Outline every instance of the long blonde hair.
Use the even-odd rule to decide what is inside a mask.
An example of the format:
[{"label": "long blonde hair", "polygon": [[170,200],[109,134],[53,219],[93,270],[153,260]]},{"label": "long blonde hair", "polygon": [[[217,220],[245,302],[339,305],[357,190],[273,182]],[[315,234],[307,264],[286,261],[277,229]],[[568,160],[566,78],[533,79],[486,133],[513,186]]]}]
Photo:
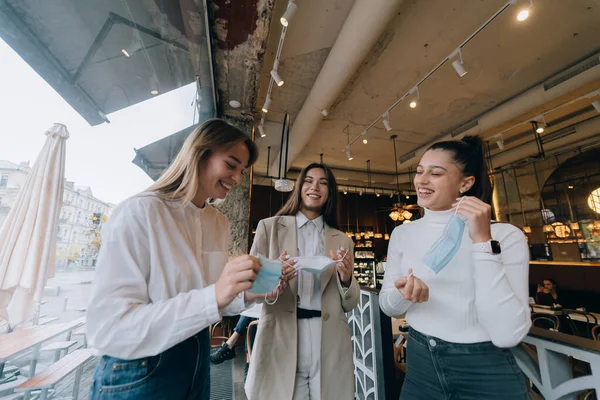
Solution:
[{"label": "long blonde hair", "polygon": [[220,119],[208,119],[196,128],[186,139],[180,151],[174,160],[161,176],[147,191],[166,201],[180,201],[184,204],[191,203],[199,187],[198,175],[201,162],[207,160],[212,152],[216,150],[228,149],[243,141],[249,152],[249,161],[247,167],[253,166],[258,157],[258,151],[256,146],[249,136],[237,128]]}]

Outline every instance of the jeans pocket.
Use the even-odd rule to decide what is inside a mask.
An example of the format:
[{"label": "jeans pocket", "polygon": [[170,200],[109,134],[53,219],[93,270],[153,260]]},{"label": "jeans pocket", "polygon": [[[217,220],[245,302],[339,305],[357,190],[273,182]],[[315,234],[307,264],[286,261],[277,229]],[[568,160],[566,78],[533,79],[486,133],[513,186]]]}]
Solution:
[{"label": "jeans pocket", "polygon": [[133,360],[123,360],[116,358],[105,356],[102,359],[103,370],[101,381],[101,391],[104,393],[112,393],[125,391],[134,389],[144,384],[154,375],[161,363],[162,354],[156,356]]}]

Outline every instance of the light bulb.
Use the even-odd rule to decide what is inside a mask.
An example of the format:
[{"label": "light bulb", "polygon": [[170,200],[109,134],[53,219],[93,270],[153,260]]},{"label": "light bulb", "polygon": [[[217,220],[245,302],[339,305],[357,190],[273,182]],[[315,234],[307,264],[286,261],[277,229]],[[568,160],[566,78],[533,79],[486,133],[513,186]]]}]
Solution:
[{"label": "light bulb", "polygon": [[523,9],[518,13],[517,18],[518,21],[521,22],[525,20],[529,17],[529,9]]}]

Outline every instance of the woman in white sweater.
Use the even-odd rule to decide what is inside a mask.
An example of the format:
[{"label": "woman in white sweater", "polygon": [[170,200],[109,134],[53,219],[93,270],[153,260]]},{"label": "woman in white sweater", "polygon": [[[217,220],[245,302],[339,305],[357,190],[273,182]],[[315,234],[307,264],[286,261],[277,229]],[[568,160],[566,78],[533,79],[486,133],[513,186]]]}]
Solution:
[{"label": "woman in white sweater", "polygon": [[414,181],[418,196],[418,204],[425,209],[424,217],[410,224],[402,225],[395,229],[390,240],[385,278],[380,295],[380,307],[388,316],[399,317],[405,315],[410,327],[407,354],[407,372],[400,399],[527,399],[527,390],[524,378],[509,348],[515,346],[526,336],[531,325],[528,303],[528,248],[523,233],[511,224],[491,223],[491,187],[485,164],[482,142],[478,137],[466,137],[460,141],[436,142],[421,158]]}]

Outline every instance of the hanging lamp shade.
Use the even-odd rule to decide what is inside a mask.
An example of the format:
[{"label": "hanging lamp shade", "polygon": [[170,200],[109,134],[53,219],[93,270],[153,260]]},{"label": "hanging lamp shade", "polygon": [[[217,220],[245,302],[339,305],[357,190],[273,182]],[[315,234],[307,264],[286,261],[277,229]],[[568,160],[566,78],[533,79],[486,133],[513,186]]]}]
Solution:
[{"label": "hanging lamp shade", "polygon": [[274,184],[275,190],[276,190],[280,192],[291,192],[294,188],[294,182],[286,178],[276,179]]}]

